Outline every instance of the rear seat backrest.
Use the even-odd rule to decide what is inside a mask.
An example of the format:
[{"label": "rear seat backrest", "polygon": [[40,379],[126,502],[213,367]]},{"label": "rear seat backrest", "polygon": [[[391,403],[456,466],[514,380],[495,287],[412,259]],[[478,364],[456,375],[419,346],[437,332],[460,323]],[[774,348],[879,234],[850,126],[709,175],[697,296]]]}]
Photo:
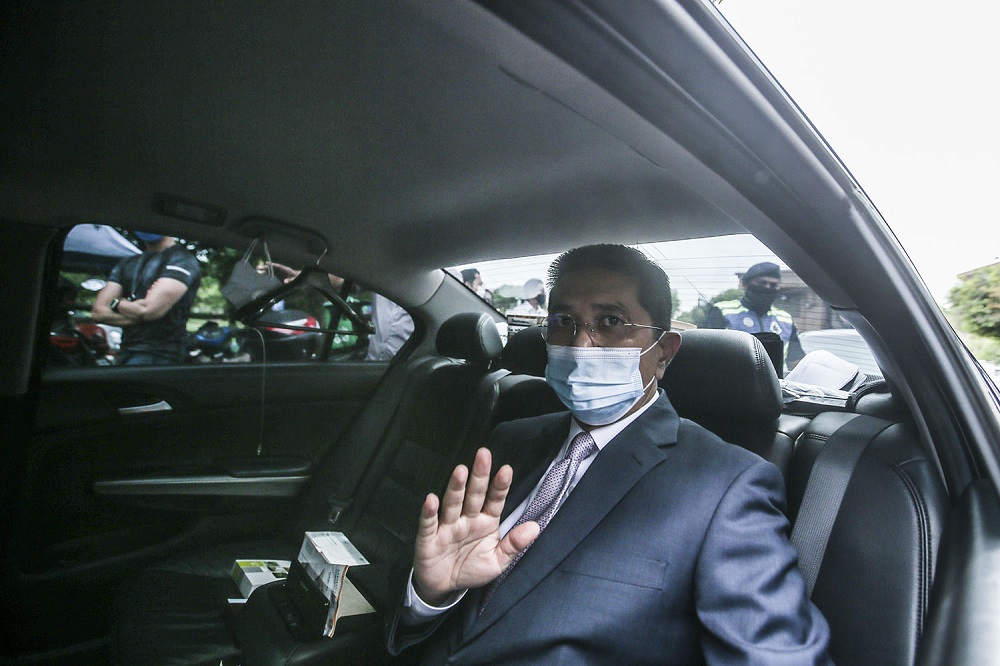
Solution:
[{"label": "rear seat backrest", "polygon": [[[825,549],[812,597],[831,625],[831,654],[837,665],[864,664],[913,664],[926,610],[949,499],[934,462],[921,445],[918,436],[910,423],[881,421],[887,426],[866,445],[851,473]],[[797,441],[788,478],[789,507],[794,520],[799,514],[810,476],[825,445],[842,426],[856,419],[879,420],[871,416],[840,412],[818,413]]]},{"label": "rear seat backrest", "polygon": [[682,345],[666,370],[662,385],[679,415],[694,421],[715,433],[724,440],[752,451],[774,464],[786,475],[791,458],[795,439],[808,422],[804,419],[782,416],[782,394],[776,373],[760,341],[748,333],[729,330],[697,329],[682,332]]},{"label": "rear seat backrest", "polygon": [[547,362],[546,345],[539,327],[533,326],[519,331],[510,336],[501,358],[501,364],[510,374],[500,379],[498,401],[491,425],[492,426],[504,421],[562,411],[567,409],[544,379]]},{"label": "rear seat backrest", "polygon": [[351,569],[351,578],[375,606],[384,608],[393,597],[395,591],[388,589],[387,569],[410,557],[409,548],[416,530],[420,507],[427,492],[440,492],[455,462],[467,446],[468,433],[476,429],[474,420],[481,417],[475,408],[492,389],[493,379],[489,371],[490,364],[500,357],[502,345],[495,323],[484,313],[463,313],[450,319],[440,328],[436,340],[437,353],[448,360],[409,384],[387,432],[345,516],[338,525],[373,565]]},{"label": "rear seat backrest", "polygon": [[371,468],[380,445],[387,436],[411,393],[424,383],[440,368],[458,363],[455,359],[431,355],[402,361],[391,365],[372,399],[371,407],[363,409],[327,457],[318,464],[312,472],[309,482],[298,503],[298,518],[289,522],[284,531],[289,540],[300,540],[304,531],[330,529],[338,513],[349,508],[358,491],[358,487]]}]

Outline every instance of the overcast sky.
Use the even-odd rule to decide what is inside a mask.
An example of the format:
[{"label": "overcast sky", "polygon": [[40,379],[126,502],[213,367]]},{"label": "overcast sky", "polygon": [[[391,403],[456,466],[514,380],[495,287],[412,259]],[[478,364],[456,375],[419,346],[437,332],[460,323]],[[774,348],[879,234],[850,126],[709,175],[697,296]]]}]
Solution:
[{"label": "overcast sky", "polygon": [[854,0],[722,0],[721,11],[833,147],[890,225],[936,298],[943,301],[959,273],[1000,259],[1000,212],[996,196],[1000,188],[1000,75],[1000,41],[996,34],[1000,11],[998,3],[877,2]]}]

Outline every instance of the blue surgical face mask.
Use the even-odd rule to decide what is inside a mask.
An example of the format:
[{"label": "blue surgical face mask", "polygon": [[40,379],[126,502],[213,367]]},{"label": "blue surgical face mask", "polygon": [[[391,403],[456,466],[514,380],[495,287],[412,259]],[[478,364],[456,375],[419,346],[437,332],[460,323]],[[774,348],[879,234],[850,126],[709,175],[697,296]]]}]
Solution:
[{"label": "blue surgical face mask", "polygon": [[608,425],[620,419],[638,402],[655,378],[643,386],[640,368],[640,357],[655,346],[655,344],[644,350],[633,347],[584,347],[547,345],[548,361],[546,369],[546,381],[580,422],[593,426]]}]

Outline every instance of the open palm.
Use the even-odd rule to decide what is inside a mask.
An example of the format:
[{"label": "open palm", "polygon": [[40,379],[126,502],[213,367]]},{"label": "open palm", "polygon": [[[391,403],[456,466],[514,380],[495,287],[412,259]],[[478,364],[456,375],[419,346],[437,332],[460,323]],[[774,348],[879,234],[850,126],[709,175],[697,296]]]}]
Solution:
[{"label": "open palm", "polygon": [[512,469],[504,464],[490,483],[491,453],[485,448],[478,450],[471,473],[463,464],[455,468],[441,502],[434,493],[427,496],[423,506],[417,535],[413,579],[416,592],[429,605],[440,605],[455,591],[479,587],[495,579],[516,555],[536,538],[539,531],[537,523],[529,521],[517,526],[501,539],[499,533],[500,518],[512,480]]}]

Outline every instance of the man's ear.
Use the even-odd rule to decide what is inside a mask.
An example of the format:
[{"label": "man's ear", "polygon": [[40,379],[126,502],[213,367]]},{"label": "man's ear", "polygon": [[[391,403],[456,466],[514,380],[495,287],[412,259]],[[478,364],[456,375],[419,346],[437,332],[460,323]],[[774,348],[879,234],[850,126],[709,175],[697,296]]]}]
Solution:
[{"label": "man's ear", "polygon": [[661,381],[666,368],[677,352],[681,344],[681,335],[673,331],[666,331],[656,345],[659,348],[661,355],[656,367],[656,376],[658,381]]}]

